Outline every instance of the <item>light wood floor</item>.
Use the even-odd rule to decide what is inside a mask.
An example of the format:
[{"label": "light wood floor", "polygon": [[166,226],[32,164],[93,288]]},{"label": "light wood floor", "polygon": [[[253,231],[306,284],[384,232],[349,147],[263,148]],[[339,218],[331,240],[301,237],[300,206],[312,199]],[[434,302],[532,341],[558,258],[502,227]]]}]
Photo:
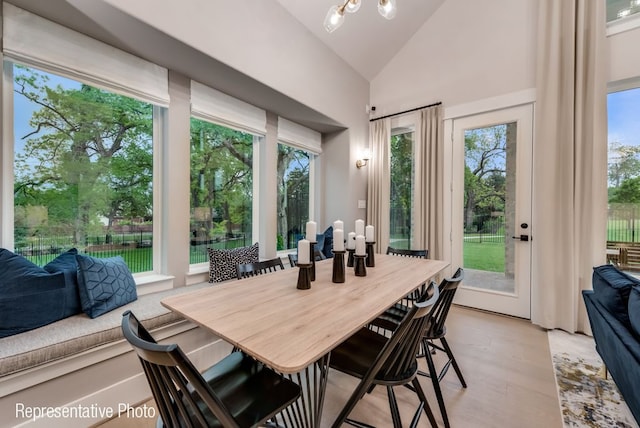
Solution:
[{"label": "light wood floor", "polygon": [[[463,428],[506,427],[529,428],[563,428],[546,332],[526,321],[482,312],[460,307],[453,307],[447,322],[447,339],[461,368],[469,388],[462,389],[452,368],[441,382],[451,426]],[[386,393],[383,388],[377,388],[359,403],[351,414],[352,418],[383,428],[393,426],[390,419]],[[329,427],[355,387],[355,379],[331,370],[323,416],[322,427]],[[396,388],[405,427],[410,423],[416,403],[415,395],[407,389]],[[143,419],[120,419],[107,422],[101,428],[150,428],[155,426],[155,420]],[[439,425],[443,425],[429,378],[420,378]],[[424,413],[420,420],[419,427],[430,427]]]}]

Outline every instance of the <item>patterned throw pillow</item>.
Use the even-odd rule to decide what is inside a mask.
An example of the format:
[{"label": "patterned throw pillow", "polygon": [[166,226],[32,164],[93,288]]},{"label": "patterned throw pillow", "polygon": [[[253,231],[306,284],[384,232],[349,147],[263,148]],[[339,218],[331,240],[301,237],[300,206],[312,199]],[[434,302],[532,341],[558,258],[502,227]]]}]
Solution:
[{"label": "patterned throw pillow", "polygon": [[136,285],[132,275],[124,259],[120,256],[108,258],[96,258],[85,255],[76,255],[78,266],[78,278],[79,292],[82,309],[91,319],[138,299]]},{"label": "patterned throw pillow", "polygon": [[237,278],[236,269],[237,265],[243,263],[251,263],[259,261],[259,245],[257,242],[251,246],[232,249],[218,249],[208,248],[209,260],[210,264],[209,271],[209,283],[215,283]]}]

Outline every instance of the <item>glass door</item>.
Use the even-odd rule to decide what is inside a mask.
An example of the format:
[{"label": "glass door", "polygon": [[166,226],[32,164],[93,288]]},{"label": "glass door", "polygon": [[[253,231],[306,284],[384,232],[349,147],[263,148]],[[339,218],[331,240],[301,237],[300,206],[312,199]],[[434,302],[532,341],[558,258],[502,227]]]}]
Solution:
[{"label": "glass door", "polygon": [[530,274],[532,229],[531,218],[532,122],[533,110],[531,105],[526,105],[453,120],[454,167],[453,212],[453,256],[454,266],[462,266],[465,271],[465,278],[456,298],[456,303],[524,318],[530,318]]}]

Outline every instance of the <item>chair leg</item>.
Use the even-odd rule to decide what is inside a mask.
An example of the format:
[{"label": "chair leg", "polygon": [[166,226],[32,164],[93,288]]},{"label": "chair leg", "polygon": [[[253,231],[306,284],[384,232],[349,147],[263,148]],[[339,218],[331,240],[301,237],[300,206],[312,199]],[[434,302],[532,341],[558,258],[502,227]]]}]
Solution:
[{"label": "chair leg", "polygon": [[443,420],[446,428],[450,427],[443,398],[442,393],[439,382],[439,376],[434,363],[433,358],[430,352],[426,352],[425,357],[429,371],[429,376],[431,379],[438,403]]},{"label": "chair leg", "polygon": [[362,397],[363,397],[371,385],[369,382],[360,381],[358,385],[336,419],[332,425],[332,428],[337,428],[341,427],[343,423],[347,422],[347,418],[348,416]]},{"label": "chair leg", "polygon": [[394,391],[392,386],[387,386],[387,391],[388,399],[390,407],[392,419],[394,428],[402,428],[402,424],[398,406]]},{"label": "chair leg", "polygon": [[419,380],[416,376],[412,382],[414,389],[423,405],[423,408],[433,428],[438,428],[438,426],[433,413],[428,402],[425,394],[420,384]]},{"label": "chair leg", "polygon": [[463,377],[462,373],[448,344],[448,343],[444,337],[443,336],[440,340],[448,356],[461,383],[464,388],[467,388],[467,385]]}]

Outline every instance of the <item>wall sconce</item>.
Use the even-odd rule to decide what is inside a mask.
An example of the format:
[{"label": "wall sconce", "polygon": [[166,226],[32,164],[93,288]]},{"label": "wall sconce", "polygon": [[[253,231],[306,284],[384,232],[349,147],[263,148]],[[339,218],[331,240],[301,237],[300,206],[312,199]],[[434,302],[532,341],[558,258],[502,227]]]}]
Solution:
[{"label": "wall sconce", "polygon": [[371,151],[368,149],[364,149],[362,152],[361,159],[356,160],[356,165],[358,169],[363,168],[361,167],[367,166],[368,162],[371,158]]}]

